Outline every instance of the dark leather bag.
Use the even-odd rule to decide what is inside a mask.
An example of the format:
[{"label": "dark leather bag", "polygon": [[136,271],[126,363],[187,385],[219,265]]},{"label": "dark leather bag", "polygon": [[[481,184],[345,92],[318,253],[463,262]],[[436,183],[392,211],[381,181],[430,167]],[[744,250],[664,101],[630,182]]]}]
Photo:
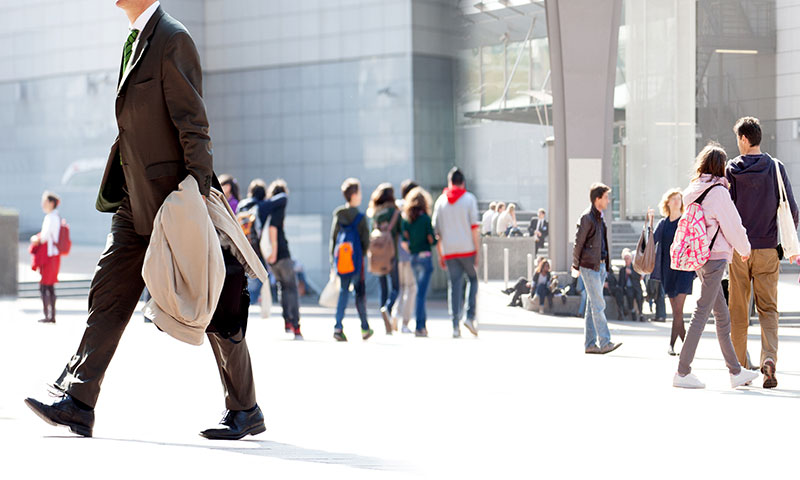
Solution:
[{"label": "dark leather bag", "polygon": [[243,267],[227,248],[222,249],[226,273],[222,291],[218,303],[211,321],[206,332],[215,333],[235,343],[240,343],[246,332],[250,300],[250,296],[247,287],[247,278]]}]

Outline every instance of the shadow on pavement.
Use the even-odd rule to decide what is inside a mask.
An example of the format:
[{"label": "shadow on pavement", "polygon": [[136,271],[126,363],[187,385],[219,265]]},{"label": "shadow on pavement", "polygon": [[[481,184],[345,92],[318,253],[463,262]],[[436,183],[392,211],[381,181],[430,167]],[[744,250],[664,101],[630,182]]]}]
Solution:
[{"label": "shadow on pavement", "polygon": [[[324,450],[310,449],[294,445],[271,441],[249,440],[241,440],[228,447],[220,446],[219,443],[227,443],[228,441],[220,440],[208,445],[162,442],[132,439],[94,437],[98,440],[105,440],[117,442],[134,443],[162,446],[203,449],[282,459],[283,460],[347,466],[361,469],[389,471],[410,471],[408,467],[397,463],[393,463],[377,458],[348,453],[329,452]],[[250,446],[243,448],[237,446],[243,442],[250,445],[256,444],[258,448]]]}]

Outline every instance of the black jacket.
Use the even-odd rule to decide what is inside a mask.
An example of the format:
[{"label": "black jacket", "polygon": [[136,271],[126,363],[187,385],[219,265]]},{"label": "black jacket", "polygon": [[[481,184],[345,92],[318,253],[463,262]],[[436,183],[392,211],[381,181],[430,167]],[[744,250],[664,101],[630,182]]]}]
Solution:
[{"label": "black jacket", "polygon": [[[605,260],[605,269],[610,272],[610,261],[609,254],[610,246],[607,240],[607,230],[600,211],[599,212],[593,205],[583,213],[578,223],[574,246],[572,267],[576,269],[581,267],[599,271],[601,262]],[[605,240],[606,246],[606,253],[605,258],[601,258],[602,241]]]},{"label": "black jacket", "polygon": [[[643,293],[641,285],[641,276],[631,265],[631,282],[633,291],[638,295],[642,295]],[[619,275],[619,285],[623,290],[627,289],[627,271],[624,266],[620,268]]]},{"label": "black jacket", "polygon": [[[532,219],[529,225],[528,230],[530,236],[533,237],[539,226],[540,219],[536,218]],[[549,225],[548,221],[546,219],[542,220],[541,233],[541,238],[538,240],[542,242],[547,238]]]},{"label": "black jacket", "polygon": [[[767,153],[757,155],[746,155],[737,157],[729,162],[726,169],[726,177],[730,183],[730,195],[741,217],[742,223],[747,231],[747,237],[753,249],[763,249],[774,248],[779,244],[777,221],[777,211],[779,199],[775,162]],[[793,194],[792,188],[782,163],[780,163],[780,173],[784,182],[795,227],[798,225],[798,209]]]}]

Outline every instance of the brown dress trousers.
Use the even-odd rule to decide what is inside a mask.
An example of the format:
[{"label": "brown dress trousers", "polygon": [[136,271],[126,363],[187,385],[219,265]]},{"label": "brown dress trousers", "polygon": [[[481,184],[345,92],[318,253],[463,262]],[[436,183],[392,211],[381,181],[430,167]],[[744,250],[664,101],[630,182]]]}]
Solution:
[{"label": "brown dress trousers", "polygon": [[[95,406],[106,370],[116,350],[123,332],[134,311],[145,285],[141,275],[142,266],[150,237],[136,234],[129,198],[125,197],[120,207],[112,219],[112,224],[106,247],[97,265],[89,293],[89,312],[86,329],[79,347],[56,382],[56,387],[91,407]],[[215,334],[209,333],[208,339],[216,359],[224,389],[226,408],[230,410],[245,410],[256,405],[255,391],[250,357],[246,341],[236,344]]]}]

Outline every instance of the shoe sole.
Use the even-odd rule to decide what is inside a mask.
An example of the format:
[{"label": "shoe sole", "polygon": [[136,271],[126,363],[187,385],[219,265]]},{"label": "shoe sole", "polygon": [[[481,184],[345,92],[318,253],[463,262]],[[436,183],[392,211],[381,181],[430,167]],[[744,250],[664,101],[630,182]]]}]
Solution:
[{"label": "shoe sole", "polygon": [[774,368],[771,368],[773,372],[768,372],[768,369],[765,365],[761,370],[765,378],[763,382],[763,388],[769,389],[776,388],[778,383],[774,373]]},{"label": "shoe sole", "polygon": [[70,431],[74,433],[88,438],[92,438],[92,431],[84,426],[80,425],[65,423],[58,423],[50,418],[34,404],[27,399],[24,402],[37,416],[47,423],[54,426],[63,426],[69,428]]},{"label": "shoe sole", "polygon": [[617,349],[623,344],[621,343],[617,343],[619,344],[615,344],[614,347],[609,350],[605,351],[600,350],[600,354],[607,354],[613,352]]},{"label": "shoe sole", "polygon": [[374,335],[374,332],[366,335],[362,335],[362,340],[366,341]]},{"label": "shoe sole", "polygon": [[474,336],[478,336],[478,330],[469,324],[465,322],[464,324],[465,328],[471,332]]},{"label": "shoe sole", "polygon": [[262,424],[253,427],[247,430],[239,436],[233,436],[229,437],[221,436],[207,435],[200,431],[200,436],[208,439],[215,440],[239,440],[243,438],[248,435],[257,435],[266,431],[266,428],[264,424]]},{"label": "shoe sole", "polygon": [[678,385],[673,383],[673,387],[678,388],[688,389],[692,390],[697,389],[703,389],[706,387],[704,386],[694,386],[682,385]]}]

